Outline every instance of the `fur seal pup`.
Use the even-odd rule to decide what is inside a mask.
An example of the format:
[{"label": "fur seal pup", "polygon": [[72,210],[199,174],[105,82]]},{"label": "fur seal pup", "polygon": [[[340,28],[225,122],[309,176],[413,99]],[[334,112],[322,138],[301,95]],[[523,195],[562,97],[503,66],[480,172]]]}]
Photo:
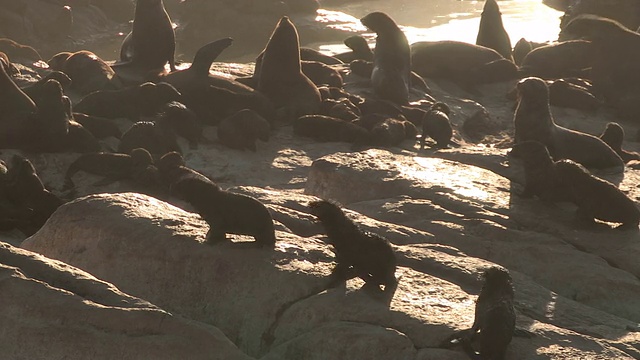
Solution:
[{"label": "fur seal pup", "polygon": [[[376,290],[385,294],[386,301],[390,302],[397,287],[397,280],[395,276],[396,264],[396,258],[392,247],[388,240],[377,234],[362,230],[355,222],[348,218],[337,204],[326,200],[312,201],[308,206],[312,215],[316,216],[321,223],[327,235],[326,242],[334,247],[334,251],[337,263],[330,277],[329,287],[334,287],[343,284],[348,280],[357,277],[366,282],[363,288]],[[380,286],[385,286],[381,291]]]},{"label": "fur seal pup", "polygon": [[276,240],[273,221],[268,209],[259,201],[252,197],[223,190],[216,184],[211,181],[206,181],[201,178],[187,177],[179,180],[171,186],[171,193],[183,199],[193,206],[203,219],[209,224],[210,228],[207,234],[207,242],[212,244],[226,241],[226,233],[253,236],[258,246],[269,248],[273,248]]},{"label": "fur seal pup", "polygon": [[210,179],[204,175],[186,166],[185,160],[179,152],[170,152],[163,155],[156,163],[162,183],[169,189],[180,180],[188,178],[196,178],[207,183]]},{"label": "fur seal pup", "polygon": [[350,100],[346,98],[342,98],[338,100],[327,98],[321,103],[321,107],[318,114],[332,117],[341,119],[347,121],[352,121],[356,119],[361,116],[360,111],[357,106],[353,104]]},{"label": "fur seal pup", "polygon": [[518,67],[511,61],[506,59],[495,50],[478,45],[455,41],[435,41],[433,42],[416,42],[411,45],[411,62],[413,71],[425,78],[443,78],[450,79],[460,84],[467,85],[504,81],[517,78],[518,74]]},{"label": "fur seal pup", "polygon": [[321,101],[320,93],[315,85],[301,70],[300,50],[298,33],[293,23],[286,16],[281,18],[274,30],[261,55],[261,61],[256,63],[257,80],[257,90],[269,97],[284,119],[292,120],[300,116],[317,112]]},{"label": "fur seal pup", "polygon": [[373,70],[371,76],[371,81],[375,94],[382,99],[391,101],[400,105],[408,104],[409,91],[411,87],[410,73],[411,71],[411,52],[407,38],[394,21],[387,14],[380,12],[373,12],[360,19],[361,23],[377,34],[376,43],[373,60]]},{"label": "fur seal pup", "polygon": [[321,62],[315,61],[301,61],[301,70],[316,86],[327,85],[331,87],[342,88],[343,86],[343,79],[341,74],[333,68]]},{"label": "fur seal pup", "polygon": [[64,202],[45,188],[37,174],[34,166],[28,159],[18,155],[14,155],[11,161],[11,165],[7,174],[7,195],[11,201],[21,207],[31,209],[32,211],[31,216],[17,228],[29,237],[42,227],[51,214]]},{"label": "fur seal pup", "polygon": [[73,119],[91,133],[95,138],[99,139],[103,139],[109,137],[114,137],[120,140],[122,133],[117,125],[109,119],[88,115],[81,113],[73,112]]},{"label": "fur seal pup", "polygon": [[334,141],[361,144],[367,143],[369,138],[369,131],[362,127],[351,122],[329,116],[319,115],[306,115],[296,119],[293,123],[293,132],[297,135],[311,138],[323,142],[332,142]]},{"label": "fur seal pup", "polygon": [[366,39],[360,35],[354,35],[345,39],[343,42],[351,51],[335,55],[334,57],[344,62],[345,63],[349,63],[354,60],[358,60],[373,61],[373,52],[369,46]]},{"label": "fur seal pup", "polygon": [[599,138],[612,148],[623,160],[626,163],[632,160],[640,160],[640,154],[636,152],[630,152],[623,149],[622,148],[624,137],[624,131],[623,127],[619,124],[614,122],[608,122],[604,131]]},{"label": "fur seal pup", "polygon": [[[121,53],[133,66],[147,70],[160,70],[169,62],[171,71],[175,71],[175,36],[171,20],[165,9],[162,0],[137,0],[134,14],[134,18],[132,30],[130,34],[130,45],[125,38]],[[131,49],[126,49],[129,45]]]},{"label": "fur seal pup", "polygon": [[571,160],[565,159],[556,162],[555,172],[559,180],[570,194],[573,202],[578,206],[578,217],[592,223],[596,219],[608,222],[621,223],[620,229],[637,229],[640,222],[640,212],[635,203],[614,185],[591,174],[585,167]]},{"label": "fur seal pup", "polygon": [[182,152],[177,142],[176,135],[169,123],[158,121],[153,122],[145,121],[139,121],[134,124],[123,134],[118,147],[118,153],[130,154],[135,148],[141,148],[145,149],[155,156],[160,156],[172,151]]},{"label": "fur seal pup", "polygon": [[535,141],[524,141],[513,146],[512,153],[517,153],[523,163],[525,179],[525,186],[523,192],[519,195],[524,198],[529,198],[536,196],[545,202],[568,201],[570,200],[568,193],[561,185],[555,173],[555,163],[551,157],[547,149],[542,143]]},{"label": "fur seal pup", "polygon": [[369,114],[362,116],[353,122],[369,131],[369,136],[365,144],[375,146],[383,146],[388,147],[393,146],[397,146],[403,141],[407,139],[414,139],[417,135],[417,129],[414,124],[403,118],[396,118],[380,114]]},{"label": "fur seal pup", "polygon": [[423,150],[425,146],[426,137],[429,136],[436,142],[436,148],[447,148],[451,141],[453,134],[453,130],[449,119],[450,109],[446,104],[438,102],[439,103],[434,103],[424,115],[422,119],[422,136],[420,142],[421,146],[420,149]]},{"label": "fur seal pup", "polygon": [[256,143],[258,139],[268,143],[271,127],[268,121],[252,110],[248,109],[244,109],[229,117],[224,119],[218,124],[217,131],[218,140],[224,145],[232,149],[243,150],[247,149],[253,152],[257,152]]},{"label": "fur seal pup", "polygon": [[55,80],[51,79],[39,85],[30,88],[30,95],[36,104],[37,108],[36,112],[26,121],[22,147],[30,151],[41,152],[52,152],[65,151],[66,145],[66,139],[69,132],[69,123],[72,117],[70,100],[63,93],[62,86]]},{"label": "fur seal pup", "polygon": [[587,167],[597,169],[604,169],[615,172],[624,172],[624,164],[621,158],[605,143],[600,139],[594,136],[562,127],[556,124],[551,113],[549,102],[549,90],[544,80],[534,77],[530,77],[521,80],[517,86],[519,100],[514,114],[515,136],[515,143],[531,140],[538,141],[545,145],[554,159],[571,159]]},{"label": "fur seal pup", "polygon": [[478,34],[476,41],[477,45],[482,46],[496,50],[500,54],[506,59],[513,61],[511,42],[508,33],[505,31],[499,7],[495,0],[486,0],[482,11]]},{"label": "fur seal pup", "polygon": [[72,178],[76,173],[82,171],[107,178],[110,182],[130,179],[135,170],[146,167],[153,164],[153,160],[151,154],[146,150],[141,148],[137,148],[131,151],[131,154],[111,153],[97,152],[99,153],[89,153],[83,154],[70,164],[65,175],[65,183],[64,188],[69,189],[75,187]]},{"label": "fur seal pup", "polygon": [[[374,66],[374,62],[357,59],[351,62],[349,66],[351,73],[365,78],[370,79],[373,72]],[[410,80],[411,86],[420,90],[426,93],[427,100],[435,101],[428,96],[433,92],[431,90],[422,77],[413,71],[410,71]]]},{"label": "fur seal pup", "polygon": [[156,117],[156,122],[164,122],[168,124],[178,136],[185,138],[189,143],[190,149],[196,149],[199,142],[203,137],[202,133],[203,129],[201,122],[195,112],[187,107],[183,104],[177,101],[171,101],[162,106],[159,113]]}]

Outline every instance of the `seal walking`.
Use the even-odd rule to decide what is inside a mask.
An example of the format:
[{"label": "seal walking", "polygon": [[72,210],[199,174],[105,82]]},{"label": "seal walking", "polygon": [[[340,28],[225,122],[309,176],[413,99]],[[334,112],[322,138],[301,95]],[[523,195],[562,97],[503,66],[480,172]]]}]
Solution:
[{"label": "seal walking", "polygon": [[387,14],[380,12],[375,12],[367,15],[360,20],[363,25],[375,32],[377,36],[373,59],[374,66],[371,76],[371,81],[375,94],[381,98],[402,105],[407,104],[410,86],[411,68],[411,54],[409,45],[406,37],[394,21]]},{"label": "seal walking", "polygon": [[556,124],[550,110],[549,101],[549,90],[545,81],[535,77],[528,77],[520,81],[517,86],[519,101],[514,114],[515,136],[515,143],[531,140],[540,142],[545,145],[554,159],[571,159],[589,168],[605,170],[618,173],[624,171],[624,163],[618,154],[600,139],[594,136],[562,127]]}]

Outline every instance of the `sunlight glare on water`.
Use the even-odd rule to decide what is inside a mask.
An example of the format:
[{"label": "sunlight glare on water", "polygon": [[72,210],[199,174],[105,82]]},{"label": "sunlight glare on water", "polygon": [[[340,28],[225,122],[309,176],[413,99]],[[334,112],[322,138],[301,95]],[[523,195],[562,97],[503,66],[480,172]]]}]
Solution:
[{"label": "sunlight glare on water", "polygon": [[[317,19],[331,25],[327,26],[355,32],[366,32],[366,28],[361,25],[358,19],[373,9],[386,12],[396,20],[403,30],[410,43],[421,41],[429,41],[452,40],[475,43],[484,1],[430,0],[429,8],[425,6],[425,0],[397,0],[388,2],[376,1],[370,1],[358,4],[351,4],[337,11],[319,10]],[[562,12],[550,8],[543,4],[541,0],[507,0],[498,2],[501,9],[504,27],[509,34],[513,46],[521,38],[537,42],[553,41],[557,39]],[[320,46],[320,50],[328,54],[333,54],[350,50],[342,44],[326,44]],[[373,45],[375,38],[375,34],[365,33],[364,35]],[[398,4],[392,7],[389,3]]]}]

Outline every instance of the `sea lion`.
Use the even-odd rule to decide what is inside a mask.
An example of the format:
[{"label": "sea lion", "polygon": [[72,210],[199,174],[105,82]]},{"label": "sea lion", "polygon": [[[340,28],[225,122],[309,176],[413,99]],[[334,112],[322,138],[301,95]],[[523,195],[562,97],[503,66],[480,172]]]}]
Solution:
[{"label": "sea lion", "polygon": [[523,161],[525,180],[525,186],[523,192],[519,195],[524,198],[528,198],[535,196],[546,202],[566,201],[570,200],[568,193],[561,185],[555,173],[555,163],[551,157],[547,149],[542,143],[535,141],[524,141],[513,146],[512,152],[518,154],[518,157]]},{"label": "sea lion", "polygon": [[137,148],[141,148],[145,149],[155,156],[161,156],[172,151],[182,152],[177,142],[176,135],[170,125],[165,122],[159,122],[139,121],[134,124],[123,134],[120,142],[118,148],[119,153],[129,154],[133,150]]},{"label": "sea lion", "polygon": [[596,219],[608,222],[621,223],[620,229],[637,229],[640,222],[640,212],[635,203],[614,185],[591,174],[585,167],[571,160],[563,159],[555,163],[555,172],[558,179],[569,193],[573,201],[578,207],[578,216],[592,224]]},{"label": "sea lion", "polygon": [[624,137],[624,132],[623,128],[620,124],[613,122],[608,122],[604,131],[599,138],[612,148],[623,160],[626,163],[632,160],[640,160],[640,154],[636,152],[630,152],[623,149],[622,148]]},{"label": "sea lion", "polygon": [[175,71],[175,36],[171,20],[165,9],[162,0],[137,0],[135,9],[133,25],[130,35],[130,50],[125,49],[129,44],[126,39],[123,45],[125,57],[133,66],[147,70],[158,70],[163,68],[168,61],[171,71]]},{"label": "sea lion", "polygon": [[413,71],[425,78],[446,78],[464,85],[469,85],[510,80],[517,77],[518,70],[516,65],[511,61],[506,59],[493,49],[457,41],[435,41],[433,42],[416,42],[411,45],[411,62]]},{"label": "sea lion", "polygon": [[217,131],[218,140],[224,145],[233,149],[241,150],[248,149],[254,152],[257,152],[256,143],[258,139],[265,142],[269,141],[269,135],[271,128],[269,122],[255,112],[249,109],[244,109],[229,117],[224,119],[218,124]]},{"label": "sea lion", "polygon": [[373,52],[369,46],[366,39],[360,35],[354,35],[347,38],[342,42],[351,49],[351,51],[335,55],[334,57],[346,63],[349,63],[354,60],[358,60],[373,61]]},{"label": "sea lion", "polygon": [[[484,284],[476,302],[474,322],[471,328],[454,333],[442,343],[440,347],[450,348],[455,344],[460,344],[469,357],[473,359],[505,360],[506,349],[511,341],[515,331],[516,317],[513,304],[514,300],[514,291],[510,274],[507,270],[499,267],[491,267],[483,272]],[[472,342],[479,338],[479,354],[473,349]]]},{"label": "sea lion", "polygon": [[[321,200],[309,203],[309,208],[312,215],[316,216],[321,223],[327,235],[326,242],[333,246],[337,263],[330,277],[329,287],[337,286],[344,283],[348,280],[357,277],[366,282],[363,288],[374,290],[385,295],[385,299],[390,302],[397,287],[397,280],[395,276],[396,260],[393,248],[387,239],[377,234],[360,229],[356,223],[347,217],[338,204],[330,201]],[[379,288],[384,285],[384,289]]]},{"label": "sea lion", "polygon": [[593,58],[592,54],[593,48],[591,41],[581,40],[573,40],[541,46],[530,51],[522,60],[520,68],[520,73],[524,76],[534,76],[546,79],[555,79],[573,77],[588,77],[588,71],[591,67],[593,63]]},{"label": "sea lion", "polygon": [[213,244],[225,241],[227,233],[252,236],[259,247],[273,248],[276,240],[273,221],[268,209],[260,202],[254,198],[246,195],[232,193],[221,189],[218,185],[210,181],[194,177],[187,177],[179,180],[171,186],[171,193],[187,201],[210,226],[206,239],[208,243]]},{"label": "sea lion", "polygon": [[361,23],[373,31],[377,33],[376,43],[373,60],[373,70],[371,76],[371,81],[373,88],[375,94],[382,99],[391,101],[401,105],[408,104],[409,91],[411,87],[410,73],[411,71],[411,52],[407,38],[394,21],[387,14],[380,12],[373,12],[360,19]]},{"label": "sea lion", "polygon": [[42,227],[51,214],[64,202],[47,190],[38,176],[33,165],[28,159],[18,155],[14,155],[11,161],[11,165],[7,174],[7,193],[11,201],[21,207],[27,208],[33,210],[28,220],[23,223],[17,228],[29,237]]},{"label": "sea lion", "polygon": [[163,105],[172,101],[181,101],[182,94],[171,85],[163,82],[156,84],[149,82],[117,90],[100,90],[87,95],[80,100],[74,107],[75,111],[89,115],[97,116],[111,119],[118,118],[128,118],[129,120],[136,121],[142,116],[152,116],[158,113]]},{"label": "sea lion", "polygon": [[572,37],[579,37],[591,41],[593,48],[591,55],[592,64],[590,73],[590,77],[594,85],[607,101],[613,104],[622,97],[632,93],[640,92],[640,34],[625,27],[616,21],[598,16],[585,14],[577,17],[567,24],[560,34]]},{"label": "sea lion", "polygon": [[595,112],[600,107],[601,103],[596,97],[585,88],[574,84],[564,79],[559,79],[552,82],[549,86],[550,105],[576,109],[589,112]]},{"label": "sea lion", "polygon": [[305,115],[293,121],[293,132],[297,135],[312,138],[318,141],[327,142],[338,141],[361,144],[368,142],[369,135],[369,131],[351,122],[336,118],[322,115]]},{"label": "sea lion", "polygon": [[476,41],[476,45],[487,47],[495,50],[506,59],[514,61],[512,54],[511,42],[508,33],[505,31],[499,7],[495,0],[486,0],[482,11],[478,33]]},{"label": "sea lion", "polygon": [[587,167],[598,169],[604,169],[615,172],[624,172],[624,164],[622,160],[610,147],[597,137],[562,127],[555,123],[549,105],[549,90],[544,80],[534,77],[530,77],[521,80],[517,86],[519,101],[514,114],[515,136],[515,143],[531,140],[538,141],[545,145],[554,159],[568,158],[578,162]]},{"label": "sea lion", "polygon": [[262,60],[256,65],[258,84],[257,89],[269,98],[285,119],[292,120],[306,114],[315,113],[318,109],[322,98],[317,88],[313,83],[301,70],[298,32],[287,16],[281,18],[262,53]]},{"label": "sea lion", "polygon": [[135,169],[144,168],[154,163],[151,155],[147,150],[140,148],[136,148],[129,154],[97,152],[99,153],[89,153],[83,154],[70,164],[65,175],[65,189],[73,188],[74,186],[72,178],[75,174],[81,171],[104,177],[111,181],[118,181],[132,178]]}]

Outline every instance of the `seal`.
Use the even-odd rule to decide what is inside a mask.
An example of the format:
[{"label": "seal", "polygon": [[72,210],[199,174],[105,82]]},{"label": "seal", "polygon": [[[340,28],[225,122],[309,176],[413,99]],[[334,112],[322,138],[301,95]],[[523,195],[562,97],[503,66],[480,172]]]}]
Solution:
[{"label": "seal", "polygon": [[585,78],[589,77],[587,70],[591,68],[593,61],[592,51],[593,47],[591,41],[581,40],[573,40],[541,46],[536,48],[527,53],[521,61],[520,72],[523,76],[534,76],[546,79],[556,79],[572,77],[578,77]]},{"label": "seal", "polygon": [[512,54],[511,42],[509,36],[504,27],[499,6],[495,0],[486,0],[482,11],[478,33],[476,41],[476,45],[487,47],[495,50],[506,59],[514,61]]},{"label": "seal", "polygon": [[344,284],[347,280],[357,277],[366,282],[362,289],[373,290],[383,294],[386,301],[390,302],[396,290],[398,281],[395,276],[396,264],[396,259],[393,248],[387,239],[377,234],[360,229],[356,223],[347,217],[339,205],[330,201],[321,200],[311,202],[308,206],[312,215],[316,216],[321,223],[327,235],[325,242],[333,246],[337,263],[330,276],[329,288]]},{"label": "seal", "polygon": [[103,60],[92,52],[85,50],[73,53],[63,52],[53,56],[48,62],[51,69],[61,71],[68,75],[72,81],[70,86],[70,90],[74,90],[80,95],[85,95],[95,91],[109,89],[115,89],[122,86],[118,79],[114,70]]},{"label": "seal", "polygon": [[139,121],[134,124],[123,134],[120,142],[118,148],[119,153],[129,154],[133,150],[137,148],[142,148],[147,150],[153,155],[158,157],[172,151],[182,152],[177,142],[176,135],[170,125],[164,122],[159,122]]},{"label": "seal", "polygon": [[320,93],[315,85],[301,70],[300,50],[298,32],[293,23],[286,16],[281,18],[274,30],[265,48],[261,54],[261,62],[256,61],[257,89],[270,99],[281,114],[281,118],[292,120],[301,116],[317,112],[321,101]]},{"label": "seal", "polygon": [[416,42],[411,45],[411,62],[413,71],[425,78],[443,78],[452,80],[463,85],[470,85],[510,80],[518,77],[518,67],[511,61],[506,59],[495,50],[478,45],[455,41],[436,41],[432,42]]},{"label": "seal", "polygon": [[[487,359],[504,360],[507,347],[510,343],[514,334],[516,319],[514,307],[514,291],[510,274],[507,270],[499,267],[491,267],[484,271],[483,275],[484,281],[480,294],[476,302],[474,322],[471,329],[463,330],[455,333],[443,342],[443,347],[448,348],[454,344],[454,340],[462,346],[464,350],[471,359]],[[472,342],[479,337],[479,356],[473,348]]]},{"label": "seal", "polygon": [[360,111],[356,105],[352,103],[349,99],[345,98],[340,98],[339,100],[335,100],[332,98],[327,98],[321,103],[321,107],[318,114],[332,117],[341,119],[347,121],[352,121],[356,119],[361,115]]},{"label": "seal", "polygon": [[144,168],[154,163],[151,154],[145,149],[138,148],[131,151],[132,154],[108,153],[103,152],[82,154],[70,164],[65,175],[65,182],[64,189],[69,189],[75,186],[72,179],[74,175],[81,171],[105,177],[110,181],[117,181],[131,179],[135,169]]},{"label": "seal", "polygon": [[178,136],[185,138],[189,143],[190,149],[197,149],[198,143],[203,137],[203,128],[201,123],[194,111],[188,108],[183,104],[177,101],[171,101],[162,106],[159,113],[156,117],[156,122],[164,122],[168,124]]},{"label": "seal", "polygon": [[403,141],[407,139],[415,139],[417,132],[415,125],[402,117],[396,118],[381,114],[369,114],[362,116],[353,122],[353,123],[363,127],[369,131],[369,136],[367,140],[364,144],[376,146],[383,146],[388,147],[393,146],[397,146]]},{"label": "seal", "polygon": [[429,136],[436,142],[436,148],[447,148],[451,141],[453,134],[453,132],[449,118],[450,110],[446,104],[439,102],[432,105],[422,118],[422,136],[420,142],[421,146],[420,149],[423,150],[425,146],[426,137]]},{"label": "seal", "polygon": [[252,110],[248,109],[244,109],[229,117],[221,121],[218,126],[217,131],[218,140],[224,145],[232,149],[243,150],[247,149],[254,152],[257,152],[256,143],[258,139],[268,143],[271,127],[268,121]]},{"label": "seal", "polygon": [[640,38],[640,34],[625,27],[617,21],[590,14],[584,14],[574,18],[563,28],[560,35],[572,38],[576,37],[591,41],[593,48],[590,57],[592,64],[589,75],[594,85],[602,94],[607,101],[614,104],[621,98],[631,93],[640,91]]},{"label": "seal", "polygon": [[519,195],[524,198],[529,198],[536,196],[541,200],[547,202],[568,201],[572,198],[568,197],[568,192],[562,186],[555,173],[555,163],[551,157],[547,149],[542,143],[535,141],[524,141],[513,146],[512,153],[517,153],[523,163],[525,179],[525,186],[523,192]]},{"label": "seal", "polygon": [[608,122],[604,131],[599,138],[612,148],[623,160],[626,163],[632,160],[640,160],[640,154],[636,152],[630,152],[623,149],[622,148],[624,137],[624,131],[623,127],[619,124],[615,122]]},{"label": "seal", "polygon": [[119,118],[127,118],[133,121],[139,120],[141,116],[153,116],[159,112],[163,105],[172,101],[180,101],[182,94],[174,87],[168,83],[162,82],[156,84],[149,82],[117,90],[103,90],[94,92],[82,98],[74,107],[75,111],[89,115],[112,119]]},{"label": "seal", "polygon": [[311,61],[318,62],[322,63],[326,65],[339,65],[344,63],[335,57],[322,54],[320,51],[314,49],[302,47],[301,46],[300,51],[301,61]]},{"label": "seal", "polygon": [[69,133],[69,123],[71,119],[71,103],[68,97],[64,96],[61,84],[56,80],[50,79],[41,84],[32,86],[29,90],[29,94],[37,106],[37,110],[26,122],[26,128],[23,139],[23,148],[28,150],[38,152],[52,152],[65,151],[67,136]]},{"label": "seal", "polygon": [[562,127],[556,124],[550,110],[549,101],[549,90],[544,80],[534,77],[528,77],[520,81],[517,86],[519,100],[514,114],[515,136],[515,144],[529,140],[537,141],[545,145],[554,159],[570,159],[590,168],[615,172],[624,172],[624,164],[619,155],[600,139],[594,136]]},{"label": "seal", "polygon": [[95,138],[100,139],[104,139],[108,137],[114,137],[120,140],[122,133],[117,125],[109,119],[88,115],[81,113],[73,112],[73,119],[81,125],[91,133]]},{"label": "seal", "polygon": [[253,236],[258,247],[273,248],[276,241],[275,232],[272,218],[267,208],[260,202],[254,198],[246,195],[232,193],[221,189],[218,185],[209,180],[193,177],[188,177],[180,179],[171,186],[171,193],[183,199],[196,209],[197,213],[209,224],[210,228],[206,237],[208,243],[213,244],[226,241],[226,233]]},{"label": "seal", "polygon": [[121,59],[128,61],[134,66],[147,70],[158,70],[163,68],[168,62],[170,66],[171,71],[175,71],[175,35],[170,18],[166,11],[162,0],[137,0],[134,14],[134,18],[132,30],[129,36],[124,40],[121,49]]},{"label": "seal", "polygon": [[393,20],[387,14],[380,12],[375,12],[367,15],[360,20],[362,24],[373,31],[377,33],[376,43],[373,60],[373,70],[371,76],[371,81],[373,88],[375,94],[382,99],[391,101],[400,105],[408,104],[408,98],[411,85],[410,77],[411,67],[411,51],[406,37]]},{"label": "seal", "polygon": [[345,39],[343,42],[351,51],[335,55],[334,57],[346,63],[349,63],[354,60],[358,60],[373,61],[373,52],[369,46],[366,39],[360,35],[354,35]]},{"label": "seal", "polygon": [[336,141],[361,144],[367,143],[369,138],[369,131],[362,127],[351,122],[329,116],[319,115],[305,115],[293,121],[293,132],[297,135],[311,138],[323,142],[329,142]]},{"label": "seal", "polygon": [[614,185],[591,174],[585,167],[571,160],[565,159],[556,162],[555,172],[560,182],[570,194],[573,202],[578,206],[578,217],[592,224],[596,219],[608,222],[620,223],[619,229],[637,230],[640,222],[640,212],[635,203]]},{"label": "seal", "polygon": [[338,71],[322,62],[314,61],[301,61],[301,71],[316,85],[327,85],[331,87],[342,88],[343,86],[343,78]]},{"label": "seal", "polygon": [[18,226],[19,230],[29,237],[42,227],[46,221],[57,208],[63,204],[63,201],[45,188],[37,174],[34,166],[28,159],[19,155],[14,155],[11,161],[11,165],[7,174],[7,192],[9,199],[20,207],[32,209],[31,216]]},{"label": "seal", "polygon": [[9,64],[4,59],[0,58],[0,92],[4,101],[0,101],[0,146],[3,148],[20,148],[23,144],[22,137],[26,134],[25,129],[28,117],[37,111],[37,107],[31,98],[22,91],[13,81],[8,73]]}]

